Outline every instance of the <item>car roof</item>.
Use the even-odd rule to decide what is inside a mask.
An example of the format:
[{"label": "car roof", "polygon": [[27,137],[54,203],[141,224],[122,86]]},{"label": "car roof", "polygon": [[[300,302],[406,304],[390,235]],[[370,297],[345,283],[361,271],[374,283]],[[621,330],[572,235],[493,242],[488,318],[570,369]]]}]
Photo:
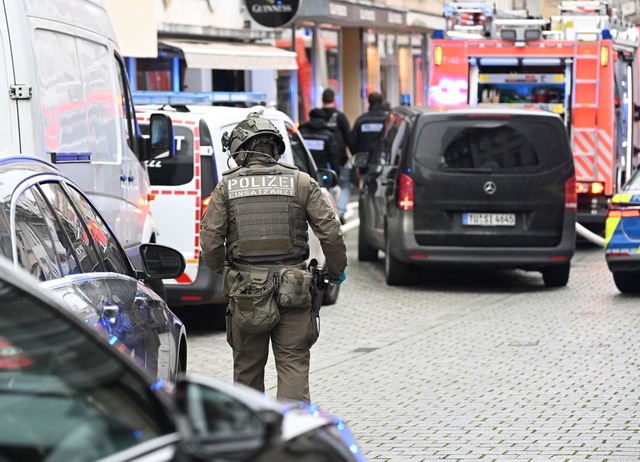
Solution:
[{"label": "car roof", "polygon": [[232,121],[237,121],[236,123],[246,118],[249,113],[253,112],[257,112],[270,119],[276,119],[286,121],[295,126],[295,122],[285,113],[274,108],[260,105],[249,107],[236,107],[205,105],[188,105],[179,107],[150,105],[136,107],[137,112],[161,112],[168,115],[173,119],[182,120],[198,120],[206,117],[208,123],[218,126],[222,124],[227,125]]},{"label": "car roof", "polygon": [[[237,107],[202,105],[188,105],[181,107],[181,111],[169,106],[144,106],[137,112],[142,113],[160,112],[169,116],[180,125],[193,126],[187,122],[204,120],[211,133],[214,153],[219,175],[229,168],[228,155],[222,148],[221,137],[223,131],[229,131],[238,123],[246,118],[249,113],[256,112],[272,121],[281,133],[284,139],[286,149],[281,158],[282,162],[294,164],[293,155],[287,135],[286,123],[293,127],[297,126],[287,114],[272,107],[267,107],[260,105],[249,107]],[[231,161],[231,168],[236,164]]]},{"label": "car roof", "polygon": [[412,116],[429,115],[462,116],[479,115],[477,114],[503,116],[507,115],[516,116],[536,116],[560,119],[559,115],[543,109],[532,107],[513,107],[496,105],[494,106],[468,106],[451,108],[443,107],[419,107],[397,106],[391,110],[402,115]]},{"label": "car roof", "polygon": [[42,159],[30,156],[20,155],[0,159],[0,184],[3,194],[13,190],[29,176],[44,174],[54,175],[63,177],[73,184],[76,184],[69,179],[54,165]]}]

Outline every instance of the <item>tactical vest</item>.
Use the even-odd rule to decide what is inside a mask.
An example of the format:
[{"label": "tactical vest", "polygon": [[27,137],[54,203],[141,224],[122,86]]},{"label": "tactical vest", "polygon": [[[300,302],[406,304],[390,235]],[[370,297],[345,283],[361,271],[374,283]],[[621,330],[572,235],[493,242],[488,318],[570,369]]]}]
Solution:
[{"label": "tactical vest", "polygon": [[329,168],[340,167],[338,166],[331,166],[331,160],[330,158],[331,152],[329,148],[330,143],[333,139],[333,134],[328,128],[316,129],[306,127],[300,130],[304,138],[305,144],[311,153],[316,163],[319,168]]},{"label": "tactical vest", "polygon": [[223,174],[223,180],[227,189],[229,209],[229,225],[226,254],[230,264],[249,265],[294,265],[304,262],[308,257],[309,252],[306,210],[297,202],[297,194],[299,177],[297,169],[279,164],[265,169],[237,168]]},{"label": "tactical vest", "polygon": [[387,117],[387,112],[380,110],[375,110],[364,114],[359,119],[359,124],[357,128],[357,143],[354,148],[355,152],[370,151],[374,144],[379,138],[384,127],[384,123]]}]

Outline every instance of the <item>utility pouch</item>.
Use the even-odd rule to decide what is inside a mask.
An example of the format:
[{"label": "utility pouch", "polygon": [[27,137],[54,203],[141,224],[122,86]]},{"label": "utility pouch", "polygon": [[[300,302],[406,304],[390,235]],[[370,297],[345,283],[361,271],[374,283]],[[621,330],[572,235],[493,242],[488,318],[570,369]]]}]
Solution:
[{"label": "utility pouch", "polygon": [[279,286],[277,299],[280,306],[285,307],[302,308],[311,307],[311,296],[312,274],[308,271],[298,268],[284,268],[279,270]]},{"label": "utility pouch", "polygon": [[229,297],[231,289],[232,284],[238,279],[243,278],[242,273],[228,266],[224,266],[222,274],[223,295],[226,297]]},{"label": "utility pouch", "polygon": [[[274,287],[273,282],[269,280],[269,268],[252,268],[249,273],[240,273],[240,277],[235,277],[229,288],[229,308],[234,317],[235,322],[242,331],[253,333],[261,333],[269,331],[280,321],[280,315],[278,306],[274,297]],[[241,277],[248,274],[248,277]]]}]

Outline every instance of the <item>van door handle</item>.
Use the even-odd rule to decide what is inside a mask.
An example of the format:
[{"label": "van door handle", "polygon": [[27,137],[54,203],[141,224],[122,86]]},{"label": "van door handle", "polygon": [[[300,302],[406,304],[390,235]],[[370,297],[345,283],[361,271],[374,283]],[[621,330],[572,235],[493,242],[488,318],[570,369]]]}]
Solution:
[{"label": "van door handle", "polygon": [[390,179],[384,179],[386,180],[382,180],[381,183],[382,186],[389,186],[394,184],[394,180]]}]

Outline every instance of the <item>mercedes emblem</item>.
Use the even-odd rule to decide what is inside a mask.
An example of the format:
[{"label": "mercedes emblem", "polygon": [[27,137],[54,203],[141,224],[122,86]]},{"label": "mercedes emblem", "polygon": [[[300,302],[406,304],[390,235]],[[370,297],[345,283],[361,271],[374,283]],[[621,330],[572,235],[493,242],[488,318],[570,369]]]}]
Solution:
[{"label": "mercedes emblem", "polygon": [[497,185],[492,181],[488,181],[484,183],[483,188],[484,192],[489,195],[493,195],[496,191],[497,189]]}]

